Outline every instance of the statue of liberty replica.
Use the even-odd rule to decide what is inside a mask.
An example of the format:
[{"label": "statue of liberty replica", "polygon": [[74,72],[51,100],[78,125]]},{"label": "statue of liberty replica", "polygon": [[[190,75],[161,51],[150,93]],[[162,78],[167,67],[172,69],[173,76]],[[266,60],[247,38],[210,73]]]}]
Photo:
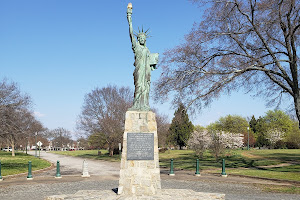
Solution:
[{"label": "statue of liberty replica", "polygon": [[[145,111],[150,111],[149,100],[149,96],[151,77],[151,73],[156,67],[158,60],[158,53],[153,53],[151,54],[149,50],[146,46],[146,40],[148,37],[148,30],[144,32],[144,30],[140,31],[136,34],[133,33],[132,19],[131,14],[132,16],[132,5],[133,4],[129,3],[127,9],[127,18],[129,25],[129,29],[130,37],[132,45],[132,49],[134,53],[135,61],[134,63],[135,69],[133,74],[134,78],[134,83],[135,87],[133,107],[128,110]],[[136,40],[135,35],[137,38]]]},{"label": "statue of liberty replica", "polygon": [[155,115],[150,109],[149,102],[149,96],[151,71],[154,70],[158,61],[158,53],[152,54],[146,46],[146,40],[148,36],[147,31],[141,30],[135,36],[133,32],[132,19],[132,5],[130,2],[127,7],[127,18],[129,25],[129,32],[135,59],[134,65],[135,69],[133,74],[135,89],[133,106],[126,112],[122,151],[118,194],[123,195],[133,195],[137,196],[144,195],[149,196],[158,194],[161,189],[161,184],[159,163],[158,146],[157,127]]},{"label": "statue of liberty replica", "polygon": [[133,106],[126,112],[124,128],[123,140],[122,150],[120,169],[119,183],[117,191],[118,196],[110,190],[99,191],[95,190],[82,190],[73,195],[67,196],[54,195],[46,199],[76,199],[86,197],[89,199],[121,199],[126,200],[149,199],[170,199],[201,200],[205,199],[218,200],[225,199],[225,195],[207,193],[195,192],[191,190],[182,189],[178,190],[174,189],[162,189],[161,185],[157,128],[155,113],[150,110],[149,101],[149,97],[151,70],[155,70],[158,60],[158,53],[151,53],[146,46],[146,40],[148,36],[147,31],[141,30],[134,36],[132,22],[132,5],[130,2],[127,7],[127,18],[129,25],[130,38],[135,59],[134,65],[135,69],[133,74],[134,78],[135,89]]}]

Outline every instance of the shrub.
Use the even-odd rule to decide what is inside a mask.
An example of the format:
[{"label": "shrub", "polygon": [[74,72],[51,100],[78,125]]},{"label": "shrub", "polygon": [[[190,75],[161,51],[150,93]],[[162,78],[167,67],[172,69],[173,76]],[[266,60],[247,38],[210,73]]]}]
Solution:
[{"label": "shrub", "polygon": [[114,148],[113,153],[115,155],[119,154],[120,153],[119,148]]},{"label": "shrub", "polygon": [[286,142],[285,144],[288,149],[299,149],[299,145],[297,143],[289,141],[290,142]]},{"label": "shrub", "polygon": [[169,149],[167,148],[161,148],[160,150],[159,148],[159,153],[163,153]]},{"label": "shrub", "polygon": [[286,145],[284,141],[280,140],[279,140],[275,143],[274,148],[275,149],[282,149],[286,148]]}]

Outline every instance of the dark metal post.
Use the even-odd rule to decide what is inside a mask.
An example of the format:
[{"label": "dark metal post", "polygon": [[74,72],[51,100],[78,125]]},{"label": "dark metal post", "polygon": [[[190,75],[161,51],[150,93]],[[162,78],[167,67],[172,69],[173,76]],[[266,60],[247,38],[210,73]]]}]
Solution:
[{"label": "dark metal post", "polygon": [[173,159],[171,159],[170,166],[170,170],[169,175],[171,176],[175,176],[173,168]]},{"label": "dark metal post", "polygon": [[119,149],[120,161],[122,158],[122,151],[121,153],[122,147],[120,142],[119,144]]},{"label": "dark metal post", "polygon": [[196,169],[195,176],[201,176],[199,170],[199,159],[197,159],[196,162]]},{"label": "dark metal post", "polygon": [[227,177],[227,175],[225,171],[225,159],[222,159],[222,174],[221,172],[222,177]]},{"label": "dark metal post", "polygon": [[247,150],[249,150],[249,127],[247,127],[248,133],[248,137]]},{"label": "dark metal post", "polygon": [[1,175],[1,160],[0,162],[0,181],[4,180],[3,179]]},{"label": "dark metal post", "polygon": [[27,180],[32,180],[33,179],[32,172],[32,163],[30,160],[28,163],[28,173]]},{"label": "dark metal post", "polygon": [[35,134],[35,157],[37,157],[37,131]]},{"label": "dark metal post", "polygon": [[27,151],[28,143],[28,139],[27,137],[26,146],[26,154],[27,156]]},{"label": "dark metal post", "polygon": [[57,161],[57,167],[56,174],[55,178],[61,178],[60,169],[60,163],[61,162]]}]

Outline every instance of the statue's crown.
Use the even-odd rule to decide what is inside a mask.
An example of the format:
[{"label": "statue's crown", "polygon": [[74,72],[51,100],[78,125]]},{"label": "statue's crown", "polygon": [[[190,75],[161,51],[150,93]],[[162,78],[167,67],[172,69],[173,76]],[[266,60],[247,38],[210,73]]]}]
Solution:
[{"label": "statue's crown", "polygon": [[137,38],[141,36],[142,35],[143,35],[147,38],[151,37],[149,35],[150,31],[148,34],[149,29],[147,29],[144,33],[143,26],[141,31],[139,27],[138,30],[139,31],[138,34],[135,30],[135,34],[134,34]]}]

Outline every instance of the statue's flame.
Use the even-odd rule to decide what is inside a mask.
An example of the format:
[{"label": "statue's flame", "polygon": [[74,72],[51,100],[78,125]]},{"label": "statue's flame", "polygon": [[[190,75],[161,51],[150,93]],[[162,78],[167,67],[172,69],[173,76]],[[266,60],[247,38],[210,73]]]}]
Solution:
[{"label": "statue's flame", "polygon": [[128,3],[127,9],[128,8],[132,9],[132,3]]}]

